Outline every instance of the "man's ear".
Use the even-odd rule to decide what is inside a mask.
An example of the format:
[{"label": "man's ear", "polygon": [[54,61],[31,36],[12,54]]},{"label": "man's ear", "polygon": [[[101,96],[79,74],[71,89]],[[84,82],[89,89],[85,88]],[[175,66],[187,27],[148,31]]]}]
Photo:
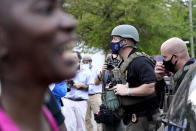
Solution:
[{"label": "man's ear", "polygon": [[177,54],[173,54],[173,57],[176,58],[179,56]]},{"label": "man's ear", "polygon": [[173,60],[176,61],[179,57],[177,54],[173,54]]},{"label": "man's ear", "polygon": [[127,39],[123,39],[123,44],[128,44],[128,40]]}]

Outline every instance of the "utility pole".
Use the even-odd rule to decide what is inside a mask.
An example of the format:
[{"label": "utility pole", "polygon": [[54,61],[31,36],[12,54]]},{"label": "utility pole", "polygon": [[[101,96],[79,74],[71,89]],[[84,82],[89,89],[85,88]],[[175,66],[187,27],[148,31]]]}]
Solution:
[{"label": "utility pole", "polygon": [[191,57],[195,57],[194,51],[194,47],[193,34],[193,28],[192,15],[192,0],[189,0],[189,14],[190,26],[190,30],[191,34],[190,38],[191,50]]}]

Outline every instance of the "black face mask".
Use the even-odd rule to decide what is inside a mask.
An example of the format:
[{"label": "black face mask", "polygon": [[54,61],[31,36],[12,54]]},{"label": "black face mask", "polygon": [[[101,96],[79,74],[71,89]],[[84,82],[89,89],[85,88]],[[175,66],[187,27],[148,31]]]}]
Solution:
[{"label": "black face mask", "polygon": [[163,65],[164,65],[166,70],[170,72],[175,72],[175,67],[177,62],[176,60],[175,64],[172,63],[172,59],[174,55],[172,55],[171,59],[167,61],[164,61],[163,59]]}]

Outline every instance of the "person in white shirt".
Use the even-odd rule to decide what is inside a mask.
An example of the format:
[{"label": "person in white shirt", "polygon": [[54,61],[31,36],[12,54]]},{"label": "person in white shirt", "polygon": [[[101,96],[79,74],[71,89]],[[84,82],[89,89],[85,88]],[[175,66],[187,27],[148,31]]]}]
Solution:
[{"label": "person in white shirt", "polygon": [[65,123],[68,131],[84,131],[86,130],[85,123],[85,119],[87,108],[88,92],[88,88],[93,82],[90,70],[84,66],[80,65],[81,58],[82,58],[79,52],[74,51],[73,54],[78,64],[78,69],[76,74],[74,78],[70,79],[73,81],[73,85],[69,88],[72,89],[68,92],[63,100],[64,107],[63,105],[62,111],[65,117]]},{"label": "person in white shirt", "polygon": [[[86,127],[87,131],[93,131],[93,125],[91,120],[92,116],[92,112],[93,114],[98,112],[99,110],[99,106],[100,106],[102,102],[101,99],[102,87],[101,83],[100,85],[95,85],[94,83],[91,85],[89,85],[89,89],[88,91],[89,95],[88,104],[87,102],[88,106],[86,116]],[[92,75],[92,79],[95,80],[95,79],[100,72],[100,70],[94,66],[92,64],[92,58],[89,56],[84,56],[82,62],[87,65],[87,66],[90,70]],[[102,131],[102,128],[101,124],[97,124],[97,131]]]}]

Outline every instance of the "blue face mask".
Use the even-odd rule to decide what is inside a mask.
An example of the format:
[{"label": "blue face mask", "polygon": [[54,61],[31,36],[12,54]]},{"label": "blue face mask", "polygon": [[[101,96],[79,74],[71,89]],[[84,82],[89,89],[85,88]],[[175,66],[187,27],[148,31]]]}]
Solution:
[{"label": "blue face mask", "polygon": [[119,51],[121,46],[120,45],[120,44],[122,40],[118,41],[120,42],[110,42],[110,49],[111,49],[113,54],[118,54],[118,50]]}]

